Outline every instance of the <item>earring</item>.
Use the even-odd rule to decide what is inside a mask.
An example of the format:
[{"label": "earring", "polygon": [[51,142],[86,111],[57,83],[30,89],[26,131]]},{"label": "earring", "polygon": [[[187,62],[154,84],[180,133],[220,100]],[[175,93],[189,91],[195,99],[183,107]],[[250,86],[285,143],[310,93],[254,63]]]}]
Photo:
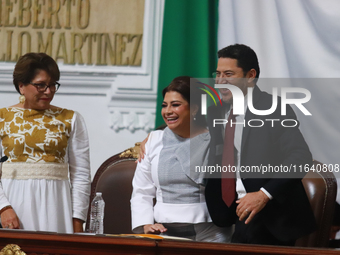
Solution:
[{"label": "earring", "polygon": [[196,121],[196,115],[193,115],[193,120]]},{"label": "earring", "polygon": [[25,97],[24,95],[20,95],[19,98],[19,102],[23,104],[24,103],[26,98]]}]

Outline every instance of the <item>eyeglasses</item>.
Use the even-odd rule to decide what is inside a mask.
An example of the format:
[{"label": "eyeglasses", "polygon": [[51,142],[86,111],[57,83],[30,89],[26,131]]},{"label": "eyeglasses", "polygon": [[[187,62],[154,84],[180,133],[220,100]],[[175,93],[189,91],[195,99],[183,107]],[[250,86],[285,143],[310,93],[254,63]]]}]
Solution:
[{"label": "eyeglasses", "polygon": [[57,92],[60,86],[60,83],[56,82],[52,83],[51,84],[47,85],[44,83],[34,83],[32,82],[28,83],[36,87],[37,91],[40,92],[45,92],[49,87],[50,91],[54,93]]},{"label": "eyeglasses", "polygon": [[223,78],[228,78],[232,76],[234,74],[232,73],[231,73],[228,71],[224,72],[214,72],[212,73],[212,77],[215,79],[221,78],[225,77]]},{"label": "eyeglasses", "polygon": [[224,82],[231,82],[235,79],[234,75],[235,74],[229,71],[225,71],[227,72],[213,72],[212,75],[213,79],[217,82],[219,83]]}]

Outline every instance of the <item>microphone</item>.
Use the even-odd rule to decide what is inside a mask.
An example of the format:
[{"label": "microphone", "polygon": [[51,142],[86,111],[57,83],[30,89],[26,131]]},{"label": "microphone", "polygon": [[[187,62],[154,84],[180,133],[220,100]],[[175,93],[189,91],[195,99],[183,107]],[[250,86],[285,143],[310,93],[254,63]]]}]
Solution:
[{"label": "microphone", "polygon": [[9,158],[7,156],[3,156],[2,158],[1,156],[0,163],[4,162]]}]

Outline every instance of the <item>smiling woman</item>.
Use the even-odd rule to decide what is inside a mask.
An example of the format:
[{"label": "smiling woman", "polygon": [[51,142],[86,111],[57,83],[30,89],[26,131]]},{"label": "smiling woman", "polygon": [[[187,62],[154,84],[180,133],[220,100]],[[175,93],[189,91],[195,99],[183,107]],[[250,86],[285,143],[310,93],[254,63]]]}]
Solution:
[{"label": "smiling woman", "polygon": [[178,135],[185,138],[193,137],[203,132],[207,132],[206,125],[207,127],[206,119],[201,113],[201,89],[200,91],[201,86],[199,81],[188,76],[181,76],[174,79],[162,92],[163,97],[164,99],[162,105],[162,116],[169,129]]},{"label": "smiling woman", "polygon": [[[207,164],[208,149],[210,141],[210,136],[206,127],[206,121],[200,110],[200,98],[202,91],[197,81],[187,76],[182,76],[174,79],[163,91],[162,115],[167,125],[166,129],[151,132],[145,147],[146,154],[144,158],[137,166],[133,182],[133,192],[131,200],[132,220],[133,231],[139,233],[167,235],[188,238],[198,241],[230,242],[232,228],[219,228],[212,223],[205,201],[205,186],[204,173],[195,172],[191,167],[196,165],[203,166]],[[153,205],[154,197],[157,202]]]},{"label": "smiling woman", "polygon": [[180,136],[186,138],[190,137],[190,117],[197,114],[195,113],[190,114],[190,110],[189,103],[185,100],[183,98],[179,92],[173,91],[168,91],[165,95],[162,106],[162,114],[163,118],[169,129],[170,129],[175,133]]},{"label": "smiling woman", "polygon": [[27,53],[18,60],[13,75],[13,82],[17,91],[21,94],[19,98],[20,102],[10,107],[0,109],[0,137],[1,147],[0,152],[6,155],[8,159],[2,166],[2,172],[0,188],[0,214],[2,226],[6,228],[42,231],[51,231],[61,233],[83,232],[82,225],[87,215],[90,187],[89,148],[87,133],[84,121],[80,114],[74,111],[50,105],[52,100],[60,85],[57,81],[60,77],[59,69],[55,61],[49,56],[44,53]]}]

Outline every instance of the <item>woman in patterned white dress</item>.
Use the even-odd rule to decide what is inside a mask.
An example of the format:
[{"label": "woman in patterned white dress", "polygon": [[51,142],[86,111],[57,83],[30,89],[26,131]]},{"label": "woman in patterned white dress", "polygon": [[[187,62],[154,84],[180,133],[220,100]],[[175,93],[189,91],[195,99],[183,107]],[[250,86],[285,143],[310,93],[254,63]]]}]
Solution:
[{"label": "woman in patterned white dress", "polygon": [[1,155],[7,156],[8,160],[2,164],[2,168],[0,188],[0,211],[1,223],[4,228],[43,231],[50,231],[64,233],[83,232],[83,224],[86,219],[89,202],[90,186],[89,147],[86,127],[82,116],[74,111],[57,107],[50,104],[60,85],[58,82],[60,75],[59,69],[55,61],[49,56],[44,53],[27,53],[18,60],[13,73],[13,82],[17,91],[21,94],[19,103],[13,106],[0,109],[0,129]]}]

